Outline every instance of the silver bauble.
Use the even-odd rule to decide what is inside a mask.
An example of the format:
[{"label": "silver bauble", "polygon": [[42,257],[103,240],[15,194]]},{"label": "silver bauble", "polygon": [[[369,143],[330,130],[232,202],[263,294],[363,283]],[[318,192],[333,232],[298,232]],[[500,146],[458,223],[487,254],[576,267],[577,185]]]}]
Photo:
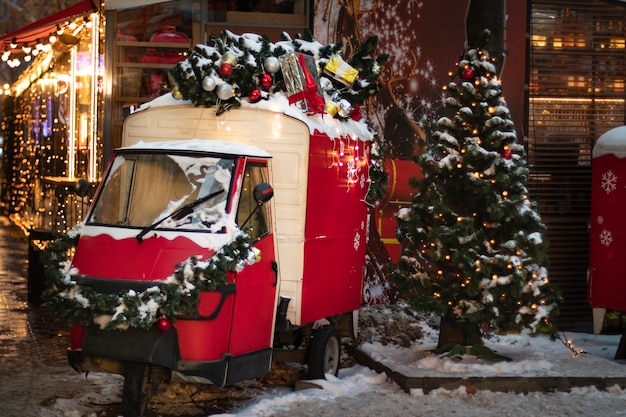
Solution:
[{"label": "silver bauble", "polygon": [[277,58],[273,56],[269,56],[271,57],[267,57],[264,61],[264,68],[266,72],[270,73],[274,73],[278,72],[280,68],[280,64],[278,58]]},{"label": "silver bauble", "polygon": [[216,85],[216,81],[213,77],[209,76],[205,76],[202,80],[201,87],[206,91],[212,91],[215,89]]},{"label": "silver bauble", "polygon": [[346,118],[350,116],[353,110],[353,108],[351,104],[348,100],[344,99],[343,99],[338,102],[339,108],[338,115],[343,118]]},{"label": "silver bauble", "polygon": [[216,93],[218,97],[222,100],[227,100],[231,98],[233,94],[233,89],[231,85],[226,83],[225,83],[218,85],[216,88]]},{"label": "silver bauble", "polygon": [[380,74],[381,68],[379,63],[375,61],[374,61],[372,65],[372,73],[377,75]]}]

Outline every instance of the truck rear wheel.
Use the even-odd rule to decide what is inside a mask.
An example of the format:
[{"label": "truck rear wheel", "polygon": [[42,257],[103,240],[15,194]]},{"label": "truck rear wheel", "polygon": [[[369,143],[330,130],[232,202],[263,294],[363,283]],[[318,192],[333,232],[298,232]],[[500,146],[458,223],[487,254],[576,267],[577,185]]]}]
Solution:
[{"label": "truck rear wheel", "polygon": [[151,391],[150,376],[150,364],[139,362],[127,362],[125,366],[123,390],[122,395],[122,412],[124,417],[140,417],[145,415]]},{"label": "truck rear wheel", "polygon": [[308,369],[308,376],[312,379],[323,379],[328,374],[337,375],[339,370],[341,350],[341,342],[337,330],[331,325],[326,325],[315,331],[309,350]]}]

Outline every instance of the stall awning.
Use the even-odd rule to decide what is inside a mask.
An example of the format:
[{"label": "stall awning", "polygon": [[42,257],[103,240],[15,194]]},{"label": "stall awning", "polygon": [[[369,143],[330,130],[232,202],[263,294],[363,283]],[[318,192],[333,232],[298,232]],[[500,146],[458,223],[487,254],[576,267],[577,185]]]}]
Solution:
[{"label": "stall awning", "polygon": [[76,4],[40,20],[27,25],[23,27],[0,36],[0,52],[8,50],[11,51],[10,43],[15,42],[20,49],[25,44],[34,45],[37,41],[48,37],[56,31],[57,24],[61,24],[71,19],[98,10],[94,4],[93,0],[83,0]]}]

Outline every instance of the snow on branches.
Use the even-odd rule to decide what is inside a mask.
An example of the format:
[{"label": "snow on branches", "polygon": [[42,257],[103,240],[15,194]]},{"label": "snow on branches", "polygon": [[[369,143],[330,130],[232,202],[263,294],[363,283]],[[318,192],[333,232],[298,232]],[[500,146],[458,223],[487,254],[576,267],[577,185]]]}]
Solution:
[{"label": "snow on branches", "polygon": [[[485,331],[494,330],[522,330],[555,332],[550,318],[558,314],[559,290],[547,282],[546,241],[542,237],[546,230],[526,189],[529,170],[524,147],[517,143],[515,129],[502,93],[502,87],[488,53],[479,49],[468,49],[460,60],[449,84],[444,87],[446,112],[439,120],[433,133],[434,145],[418,160],[425,178],[415,182],[416,192],[410,208],[398,221],[398,226],[405,237],[405,249],[396,269],[397,282],[413,306]],[[428,268],[420,268],[419,264],[428,264]],[[429,279],[422,277],[427,272]]]}]

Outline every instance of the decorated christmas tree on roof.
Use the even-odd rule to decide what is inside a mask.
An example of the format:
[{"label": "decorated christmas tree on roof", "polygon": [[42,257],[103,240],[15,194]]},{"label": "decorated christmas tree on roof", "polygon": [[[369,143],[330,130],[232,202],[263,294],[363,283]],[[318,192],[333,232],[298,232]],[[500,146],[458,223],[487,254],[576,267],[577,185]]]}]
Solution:
[{"label": "decorated christmas tree on roof", "polygon": [[[422,181],[415,181],[416,192],[410,208],[402,210],[398,215],[399,232],[405,239],[405,248],[396,270],[396,281],[415,308],[433,312],[443,318],[439,347],[451,344],[480,345],[484,334],[493,331],[555,331],[550,319],[557,314],[560,297],[557,288],[548,283],[545,228],[526,187],[529,171],[524,146],[519,143],[493,62],[485,50],[469,48],[458,63],[456,71],[450,73],[452,80],[444,89],[446,93],[445,106],[450,113],[438,120],[433,146],[418,160],[424,176]],[[448,333],[446,325],[451,324],[452,332]]]}]

